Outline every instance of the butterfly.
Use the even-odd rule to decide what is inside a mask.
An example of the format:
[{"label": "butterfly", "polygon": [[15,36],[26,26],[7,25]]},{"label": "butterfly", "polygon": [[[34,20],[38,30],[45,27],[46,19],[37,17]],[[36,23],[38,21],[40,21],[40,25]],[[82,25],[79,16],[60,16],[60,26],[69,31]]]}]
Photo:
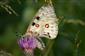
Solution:
[{"label": "butterfly", "polygon": [[29,26],[26,33],[27,35],[29,32],[33,34],[34,33],[35,33],[40,37],[45,37],[49,39],[55,39],[58,34],[58,19],[55,14],[53,7],[54,6],[48,5],[46,6],[42,6],[37,13],[33,19],[33,20]]},{"label": "butterfly", "polygon": [[38,49],[43,50],[45,47],[45,45],[42,40],[41,37],[45,37],[49,39],[55,39],[58,34],[58,18],[57,18],[55,13],[54,10],[53,6],[51,5],[43,5],[39,10],[37,13],[34,17],[32,21],[27,29],[27,31],[26,32],[18,42],[21,48],[25,50],[24,51],[28,54],[29,52],[29,55],[33,56],[33,53],[35,48],[40,48]]}]

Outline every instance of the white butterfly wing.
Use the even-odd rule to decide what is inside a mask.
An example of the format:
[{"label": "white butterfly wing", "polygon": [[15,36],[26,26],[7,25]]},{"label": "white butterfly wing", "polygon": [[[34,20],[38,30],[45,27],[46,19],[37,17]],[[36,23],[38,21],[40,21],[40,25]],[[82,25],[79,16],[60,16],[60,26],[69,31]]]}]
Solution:
[{"label": "white butterfly wing", "polygon": [[58,20],[55,14],[54,10],[52,6],[48,5],[49,6],[43,7],[41,8],[44,9],[39,11],[42,12],[43,15],[41,15],[42,19],[41,21],[43,25],[42,30],[40,34],[40,36],[46,37],[50,39],[52,39],[56,38],[56,37],[58,33]]},{"label": "white butterfly wing", "polygon": [[[56,38],[56,37],[58,33],[58,27],[55,22],[51,21],[47,21],[49,22],[45,22],[45,25],[44,29],[40,34],[40,36],[46,37],[50,39],[52,39]],[[46,27],[47,24],[49,26]]]},{"label": "white butterfly wing", "polygon": [[34,18],[31,25],[29,27],[27,31],[27,32],[31,31],[33,33],[39,33],[37,34],[41,37],[45,37],[51,39],[57,38],[56,37],[58,33],[58,20],[56,16],[54,11],[53,6],[49,5],[45,6],[42,6],[37,13]]}]

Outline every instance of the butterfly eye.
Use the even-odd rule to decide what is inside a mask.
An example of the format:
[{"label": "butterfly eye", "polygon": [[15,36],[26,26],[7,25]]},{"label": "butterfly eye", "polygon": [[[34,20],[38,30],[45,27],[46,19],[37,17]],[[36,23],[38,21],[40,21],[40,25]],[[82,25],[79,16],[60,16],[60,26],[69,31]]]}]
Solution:
[{"label": "butterfly eye", "polygon": [[49,24],[45,24],[45,27],[48,28],[49,28]]},{"label": "butterfly eye", "polygon": [[38,29],[39,25],[40,24],[35,24],[35,28],[36,26]]},{"label": "butterfly eye", "polygon": [[38,16],[35,18],[38,20],[41,18]]}]

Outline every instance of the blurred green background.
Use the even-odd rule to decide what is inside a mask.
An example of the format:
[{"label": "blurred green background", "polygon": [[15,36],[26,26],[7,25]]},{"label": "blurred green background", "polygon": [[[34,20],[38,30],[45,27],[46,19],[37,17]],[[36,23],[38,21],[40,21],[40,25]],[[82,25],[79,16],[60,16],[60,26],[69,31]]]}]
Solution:
[{"label": "blurred green background", "polygon": [[[55,12],[57,16],[59,19],[59,33],[56,39],[52,40],[49,40],[45,39],[42,41],[45,41],[47,46],[45,51],[43,52],[42,56],[85,56],[85,0],[52,0],[54,8],[55,8]],[[20,37],[18,36],[24,34],[29,24],[33,17],[41,6],[46,3],[45,2],[44,0],[0,0],[0,50],[2,50],[12,54],[14,56],[26,56],[23,53],[23,52],[19,47],[17,43],[17,42]],[[35,55],[36,56],[40,56],[40,53],[42,52],[37,51]]]}]

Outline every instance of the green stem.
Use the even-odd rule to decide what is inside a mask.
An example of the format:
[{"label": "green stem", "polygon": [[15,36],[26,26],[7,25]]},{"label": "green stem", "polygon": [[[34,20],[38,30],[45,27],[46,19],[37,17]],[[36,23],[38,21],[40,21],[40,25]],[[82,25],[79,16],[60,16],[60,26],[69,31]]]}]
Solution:
[{"label": "green stem", "polygon": [[54,40],[49,40],[47,44],[48,44],[44,53],[43,56],[48,56],[48,55],[51,50],[54,43]]}]

